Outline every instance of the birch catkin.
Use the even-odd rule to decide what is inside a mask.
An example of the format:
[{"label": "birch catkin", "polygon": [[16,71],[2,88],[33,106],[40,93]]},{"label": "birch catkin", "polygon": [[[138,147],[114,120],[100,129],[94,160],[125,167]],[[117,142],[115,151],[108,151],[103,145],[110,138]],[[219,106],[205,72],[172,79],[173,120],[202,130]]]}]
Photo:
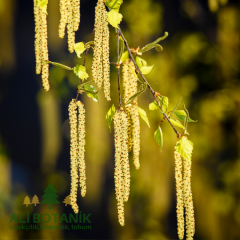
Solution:
[{"label": "birch catkin", "polygon": [[68,17],[68,10],[67,12],[68,4],[68,0],[60,0],[60,13],[61,19],[60,17],[59,32],[59,36],[60,38],[64,38],[66,25],[67,25]]},{"label": "birch catkin", "polygon": [[73,17],[73,5],[72,0],[68,0],[68,22],[67,26],[68,38],[68,48],[70,53],[73,53],[74,51],[75,37]]},{"label": "birch catkin", "polygon": [[85,117],[85,112],[84,105],[79,101],[77,101],[78,109],[78,146],[79,170],[79,179],[81,191],[81,195],[83,198],[86,194],[86,184],[85,159]]},{"label": "birch catkin", "polygon": [[79,209],[78,208],[77,201],[77,197],[78,177],[78,155],[77,157],[78,152],[78,148],[77,129],[77,104],[73,98],[69,105],[69,113],[70,133],[70,151],[71,171],[71,183],[70,198],[70,202],[75,213],[78,213]]},{"label": "birch catkin", "polygon": [[49,60],[48,56],[47,27],[47,15],[38,5],[36,0],[34,0],[34,6],[35,26],[35,45],[36,65],[36,74],[40,74],[42,70],[42,83],[45,90],[48,91],[50,88],[48,77],[49,77],[49,64],[44,62]]},{"label": "birch catkin", "polygon": [[182,166],[182,162],[180,154],[176,151],[174,152],[175,158],[175,174],[176,186],[177,204],[177,219],[178,231],[178,235],[179,239],[183,239],[184,237],[184,216],[183,197],[183,185]]},{"label": "birch catkin", "polygon": [[74,31],[77,31],[79,27],[80,21],[80,0],[72,0],[73,4],[73,27]]},{"label": "birch catkin", "polygon": [[109,34],[107,14],[104,2],[103,0],[98,0],[95,10],[95,24],[94,49],[92,67],[92,74],[94,82],[96,83],[99,89],[101,88],[103,83],[104,83],[104,92],[105,96],[108,101],[111,101],[110,94],[110,78],[109,55]]}]

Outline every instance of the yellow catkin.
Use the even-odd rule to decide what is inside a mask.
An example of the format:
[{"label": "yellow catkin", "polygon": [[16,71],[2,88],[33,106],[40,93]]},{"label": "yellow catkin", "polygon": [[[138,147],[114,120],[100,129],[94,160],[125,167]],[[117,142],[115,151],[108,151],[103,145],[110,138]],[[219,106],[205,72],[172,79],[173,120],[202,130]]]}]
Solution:
[{"label": "yellow catkin", "polygon": [[74,52],[75,36],[74,28],[73,17],[73,5],[72,0],[68,0],[68,22],[67,26],[68,38],[68,48],[70,53],[73,53]]},{"label": "yellow catkin", "polygon": [[121,126],[121,114],[118,110],[114,115],[114,132],[115,152],[115,169],[114,173],[115,185],[115,189],[117,202],[118,214],[118,220],[120,224],[120,225],[124,226],[125,222],[124,217],[124,192],[123,175],[121,159],[122,155],[122,142],[123,134]]},{"label": "yellow catkin", "polygon": [[64,38],[66,25],[68,21],[68,0],[60,0],[60,13],[61,19],[60,17],[59,32],[59,36],[60,38]]},{"label": "yellow catkin", "polygon": [[104,3],[103,6],[103,48],[102,46],[103,54],[103,70],[104,88],[104,93],[107,100],[107,101],[111,101],[110,94],[110,71],[109,52],[109,35],[108,20],[107,13]]},{"label": "yellow catkin", "polygon": [[[47,15],[40,7],[40,12],[42,31],[41,37],[42,55],[42,61],[49,61],[48,52],[48,42],[47,37],[48,39],[47,32]],[[50,89],[49,80],[48,81],[49,75],[49,64],[43,62],[42,69],[42,83],[45,90],[47,91]]]},{"label": "yellow catkin", "polygon": [[175,158],[175,174],[176,186],[177,204],[176,209],[177,207],[176,213],[177,211],[177,219],[178,231],[178,235],[179,239],[183,239],[184,237],[184,215],[183,196],[183,185],[182,166],[182,160],[180,154],[176,151],[174,152]]},{"label": "yellow catkin", "polygon": [[137,104],[136,106],[135,104],[131,106],[130,112],[132,123],[132,133],[133,151],[133,162],[136,169],[139,169],[140,167],[139,157],[140,153],[140,125],[138,109]]},{"label": "yellow catkin", "polygon": [[195,224],[194,215],[193,202],[191,188],[191,162],[188,160],[183,158],[183,187],[184,203],[186,219],[186,239],[193,239],[193,237],[195,230]]},{"label": "yellow catkin", "polygon": [[[135,67],[132,61],[131,61],[128,66],[130,67],[128,67],[129,77],[129,97],[130,97],[137,93],[137,84],[138,80],[135,74]],[[137,99],[136,97],[132,103],[133,104],[137,104]]]},{"label": "yellow catkin", "polygon": [[36,65],[36,74],[40,74],[41,72],[42,67],[42,63],[41,58],[42,60],[41,45],[41,34],[42,30],[41,21],[40,9],[36,2],[36,0],[34,0],[34,9],[35,27],[35,47]]},{"label": "yellow catkin", "polygon": [[103,0],[98,0],[97,4],[95,8],[95,22],[94,27],[95,25],[94,45],[93,59],[92,66],[92,74],[94,82],[96,83],[99,89],[102,87],[103,77],[103,70],[102,55],[103,49],[102,51],[103,45],[103,19],[103,4],[104,6]]},{"label": "yellow catkin", "polygon": [[78,148],[77,129],[77,104],[73,98],[71,102],[70,102],[68,110],[69,110],[69,114],[70,132],[70,151],[71,171],[71,183],[70,198],[70,202],[72,206],[74,213],[78,213],[79,209],[77,203],[77,198],[78,178],[78,155],[77,157],[78,152]]},{"label": "yellow catkin", "polygon": [[121,129],[122,133],[121,152],[121,159],[123,175],[123,187],[124,185],[123,193],[123,197],[124,201],[128,201],[129,196],[130,192],[130,171],[129,166],[128,147],[128,122],[127,115],[126,113],[122,111],[121,114]]},{"label": "yellow catkin", "polygon": [[78,149],[79,167],[79,179],[81,191],[81,195],[83,198],[86,194],[86,184],[85,157],[85,112],[84,105],[79,101],[77,101],[78,109]]},{"label": "yellow catkin", "polygon": [[72,0],[73,4],[73,25],[74,31],[77,31],[79,27],[80,19],[80,0]]}]

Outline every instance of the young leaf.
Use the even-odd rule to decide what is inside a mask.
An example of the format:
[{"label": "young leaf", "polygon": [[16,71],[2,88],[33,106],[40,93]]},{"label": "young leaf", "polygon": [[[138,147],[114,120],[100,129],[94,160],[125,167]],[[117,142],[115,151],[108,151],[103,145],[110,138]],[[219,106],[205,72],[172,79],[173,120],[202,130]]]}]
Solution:
[{"label": "young leaf", "polygon": [[147,115],[145,111],[139,107],[138,106],[138,111],[140,116],[146,123],[149,127],[150,128],[149,120],[148,119]]},{"label": "young leaf", "polygon": [[168,98],[164,96],[160,97],[157,98],[160,100],[161,108],[162,112],[166,113],[167,112],[168,104]]},{"label": "young leaf", "polygon": [[113,27],[118,28],[118,26],[122,20],[123,16],[122,18],[122,14],[121,14],[116,11],[112,10],[107,13],[108,17],[108,21]]},{"label": "young leaf", "polygon": [[132,103],[135,98],[140,96],[147,88],[147,85],[145,83],[141,86],[143,86],[142,90],[141,90],[129,98],[127,102],[126,101],[126,105],[127,105],[131,103]]},{"label": "young leaf", "polygon": [[120,5],[122,4],[123,0],[107,0],[105,3],[105,4],[108,8],[113,9],[119,11]]},{"label": "young leaf", "polygon": [[129,57],[129,55],[128,51],[125,51],[122,55],[120,60],[120,64],[125,62]]},{"label": "young leaf", "polygon": [[184,127],[178,120],[170,119],[169,118],[170,121],[173,125],[181,128],[184,129]]},{"label": "young leaf", "polygon": [[159,146],[160,146],[160,147],[162,151],[163,143],[163,134],[160,126],[158,126],[158,127],[154,134],[154,137]]},{"label": "young leaf", "polygon": [[174,107],[174,108],[169,117],[170,118],[171,118],[174,112],[177,108],[182,98],[181,96],[177,103]]},{"label": "young leaf", "polygon": [[155,101],[149,104],[149,110],[157,110],[158,109],[158,105]]},{"label": "young leaf", "polygon": [[176,146],[176,150],[182,157],[191,162],[191,158],[193,149],[193,143],[185,137],[182,138],[182,139],[177,142]]},{"label": "young leaf", "polygon": [[80,79],[84,80],[88,78],[89,76],[86,72],[86,68],[84,66],[80,65],[76,65],[73,70],[74,70],[74,72]]},{"label": "young leaf", "polygon": [[79,42],[79,43],[74,44],[74,49],[78,57],[81,58],[81,56],[80,56],[86,49],[86,48],[83,42]]},{"label": "young leaf", "polygon": [[139,69],[140,69],[144,66],[147,66],[147,62],[143,59],[137,56],[135,60],[136,63]]},{"label": "young leaf", "polygon": [[85,85],[83,86],[85,90],[88,97],[93,98],[94,101],[99,102],[97,91],[95,90],[94,86],[90,85]]},{"label": "young leaf", "polygon": [[161,50],[162,48],[162,46],[158,44],[157,43],[165,39],[168,35],[168,34],[169,33],[165,32],[163,37],[158,38],[158,39],[142,48],[139,52],[142,53],[149,50],[153,48],[158,48],[155,50]]},{"label": "young leaf", "polygon": [[154,65],[150,66],[144,66],[140,68],[140,72],[141,71],[143,75],[145,75],[149,73],[150,73],[150,72],[152,69]]},{"label": "young leaf", "polygon": [[65,65],[54,62],[48,61],[42,61],[45,63],[51,64],[62,68],[68,70],[72,70],[74,69]]},{"label": "young leaf", "polygon": [[47,14],[47,8],[48,0],[37,0],[36,2],[38,6],[42,9],[43,12]]},{"label": "young leaf", "polygon": [[115,105],[113,104],[107,113],[106,116],[107,123],[110,130],[111,133],[111,123],[113,119],[113,117],[115,113]]},{"label": "young leaf", "polygon": [[[174,112],[176,116],[177,116],[179,120],[184,121],[185,121],[185,119],[187,115],[185,111],[183,110],[177,110],[175,111]],[[193,120],[189,118],[188,117],[188,122],[197,122],[197,120]]]}]

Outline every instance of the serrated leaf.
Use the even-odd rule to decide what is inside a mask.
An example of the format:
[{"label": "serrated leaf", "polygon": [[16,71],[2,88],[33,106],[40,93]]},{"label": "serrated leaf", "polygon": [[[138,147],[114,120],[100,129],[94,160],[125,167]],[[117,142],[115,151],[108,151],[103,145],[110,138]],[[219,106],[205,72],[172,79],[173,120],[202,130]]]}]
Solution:
[{"label": "serrated leaf", "polygon": [[150,66],[144,66],[140,68],[140,72],[141,71],[143,75],[145,75],[151,72],[152,69],[154,65]]},{"label": "serrated leaf", "polygon": [[81,58],[81,56],[80,56],[86,49],[86,48],[83,42],[79,42],[74,44],[74,49],[78,57]]},{"label": "serrated leaf", "polygon": [[132,103],[135,98],[140,96],[147,88],[147,85],[145,83],[141,86],[143,86],[142,90],[141,90],[129,98],[127,102],[126,101],[126,105],[127,105],[131,103]]},{"label": "serrated leaf", "polygon": [[128,51],[125,51],[122,55],[120,60],[120,64],[123,63],[128,59],[129,59],[129,55]]},{"label": "serrated leaf", "polygon": [[80,65],[76,65],[74,68],[74,72],[80,79],[84,80],[88,78],[89,76],[86,71],[86,68],[84,66]]},{"label": "serrated leaf", "polygon": [[181,128],[184,129],[184,127],[178,120],[170,119],[169,118],[170,121],[173,125]]},{"label": "serrated leaf", "polygon": [[42,61],[45,63],[49,63],[58,67],[60,67],[67,70],[72,70],[74,69],[65,65],[54,62],[48,61]]},{"label": "serrated leaf", "polygon": [[160,147],[162,151],[163,143],[163,134],[160,126],[159,125],[157,129],[154,133],[154,137],[159,146],[160,146]]},{"label": "serrated leaf", "polygon": [[147,62],[143,59],[137,56],[135,59],[135,61],[139,69],[141,69],[143,66],[147,66]]},{"label": "serrated leaf", "polygon": [[93,99],[94,101],[99,102],[98,95],[96,90],[94,86],[90,85],[84,85],[83,88],[85,89],[87,96]]},{"label": "serrated leaf", "polygon": [[108,17],[108,21],[113,27],[118,28],[118,26],[122,20],[123,17],[122,14],[121,14],[116,11],[112,10],[107,13]]},{"label": "serrated leaf", "polygon": [[168,98],[164,96],[160,97],[158,97],[158,99],[160,103],[162,113],[166,113],[168,108]]},{"label": "serrated leaf", "polygon": [[149,127],[150,128],[149,120],[148,119],[147,115],[145,111],[139,107],[138,106],[138,111],[140,116],[146,123]]},{"label": "serrated leaf", "polygon": [[[177,116],[179,120],[184,121],[185,121],[185,119],[187,115],[185,111],[183,110],[177,110],[175,111],[174,112],[176,116]],[[189,118],[188,117],[188,122],[197,122],[197,120],[193,120]]]},{"label": "serrated leaf", "polygon": [[48,0],[37,0],[36,2],[38,6],[42,9],[43,12],[47,14],[47,8]]},{"label": "serrated leaf", "polygon": [[115,10],[119,11],[120,5],[122,4],[123,0],[107,0],[105,3],[106,6],[111,9],[115,9]]},{"label": "serrated leaf", "polygon": [[139,51],[139,53],[142,53],[149,50],[153,48],[157,48],[156,50],[158,49],[159,51],[162,47],[162,46],[158,44],[157,43],[165,39],[168,35],[168,34],[169,33],[165,32],[163,37],[158,38],[158,39],[153,42],[149,44],[148,44]]},{"label": "serrated leaf", "polygon": [[189,140],[185,138],[187,137],[183,137],[182,139],[177,142],[176,146],[176,150],[182,157],[191,162],[191,158],[193,149],[193,143]]},{"label": "serrated leaf", "polygon": [[160,107],[158,105],[155,101],[149,104],[149,110],[156,110]]},{"label": "serrated leaf", "polygon": [[113,117],[115,113],[115,109],[116,111],[115,106],[114,104],[113,104],[107,113],[106,116],[107,123],[111,133],[111,125],[113,118]]}]

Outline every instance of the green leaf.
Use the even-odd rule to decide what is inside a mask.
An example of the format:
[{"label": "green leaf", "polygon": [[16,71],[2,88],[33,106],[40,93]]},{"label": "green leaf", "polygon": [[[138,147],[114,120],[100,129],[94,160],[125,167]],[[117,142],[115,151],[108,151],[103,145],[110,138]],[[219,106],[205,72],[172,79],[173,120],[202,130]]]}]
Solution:
[{"label": "green leaf", "polygon": [[165,39],[168,35],[168,34],[169,33],[165,32],[163,37],[158,38],[158,39],[142,48],[139,52],[140,53],[142,53],[151,49],[154,48],[158,51],[162,51],[162,49],[163,49],[161,45],[157,44],[159,42]]},{"label": "green leaf", "polygon": [[146,123],[149,127],[150,128],[149,120],[148,119],[147,115],[145,111],[139,107],[138,106],[138,111],[140,116]]},{"label": "green leaf", "polygon": [[[176,116],[177,116],[179,120],[184,121],[185,121],[185,119],[187,115],[185,111],[183,110],[177,110],[175,111],[174,112]],[[188,122],[197,122],[197,120],[193,120],[189,118],[188,117]]]},{"label": "green leaf", "polygon": [[99,102],[97,91],[95,90],[94,86],[90,85],[85,85],[83,86],[85,90],[88,97],[93,98],[94,101]]},{"label": "green leaf", "polygon": [[170,119],[169,118],[170,121],[173,125],[181,128],[184,129],[184,127],[178,120]]},{"label": "green leaf", "polygon": [[128,59],[129,59],[129,55],[128,51],[125,51],[122,55],[120,60],[120,64],[123,63]]},{"label": "green leaf", "polygon": [[114,113],[115,115],[115,109],[116,111],[115,106],[114,104],[113,104],[107,113],[106,116],[107,123],[111,133],[111,123],[113,119]]},{"label": "green leaf", "polygon": [[147,88],[147,85],[145,83],[141,86],[143,86],[142,89],[143,90],[141,90],[129,98],[127,102],[126,103],[127,106],[128,104],[132,103],[135,98],[140,96]]},{"label": "green leaf", "polygon": [[72,70],[74,69],[65,65],[54,62],[48,61],[42,61],[45,63],[51,64],[62,68],[68,70]]},{"label": "green leaf", "polygon": [[159,103],[160,101],[161,109],[162,113],[166,113],[167,112],[168,104],[168,98],[164,96],[160,97],[158,97]]},{"label": "green leaf", "polygon": [[155,100],[154,102],[150,103],[149,106],[149,110],[157,110],[159,107],[157,103],[156,102]]},{"label": "green leaf", "polygon": [[115,10],[119,11],[120,5],[122,4],[123,0],[107,0],[105,3],[106,6],[111,9],[115,9]]},{"label": "green leaf", "polygon": [[141,69],[143,66],[147,66],[147,62],[143,59],[137,56],[135,59],[135,61],[139,69]]},{"label": "green leaf", "polygon": [[191,162],[191,158],[193,149],[193,143],[189,140],[185,138],[187,137],[183,137],[182,139],[177,142],[176,147],[176,151],[185,159]]},{"label": "green leaf", "polygon": [[169,117],[170,118],[171,118],[174,112],[177,108],[182,98],[183,97],[180,97],[177,103],[174,107],[174,108]]},{"label": "green leaf", "polygon": [[150,73],[150,72],[152,69],[154,65],[150,66],[144,66],[140,68],[140,72],[141,71],[143,75],[145,75],[149,73]]},{"label": "green leaf", "polygon": [[161,150],[162,150],[163,146],[163,134],[160,126],[158,126],[158,127],[154,134],[154,137],[159,146],[160,146]]},{"label": "green leaf", "polygon": [[78,57],[81,58],[81,56],[80,56],[86,49],[86,48],[83,42],[79,42],[74,44],[74,49]]},{"label": "green leaf", "polygon": [[42,9],[43,12],[47,14],[47,8],[48,0],[37,0],[36,2],[38,6]]},{"label": "green leaf", "polygon": [[84,80],[88,78],[89,76],[86,71],[86,68],[84,66],[80,65],[76,65],[74,68],[74,72],[80,79]]},{"label": "green leaf", "polygon": [[116,11],[112,10],[107,13],[108,17],[108,21],[113,27],[118,28],[118,26],[122,20],[123,17],[122,14],[121,14]]}]

